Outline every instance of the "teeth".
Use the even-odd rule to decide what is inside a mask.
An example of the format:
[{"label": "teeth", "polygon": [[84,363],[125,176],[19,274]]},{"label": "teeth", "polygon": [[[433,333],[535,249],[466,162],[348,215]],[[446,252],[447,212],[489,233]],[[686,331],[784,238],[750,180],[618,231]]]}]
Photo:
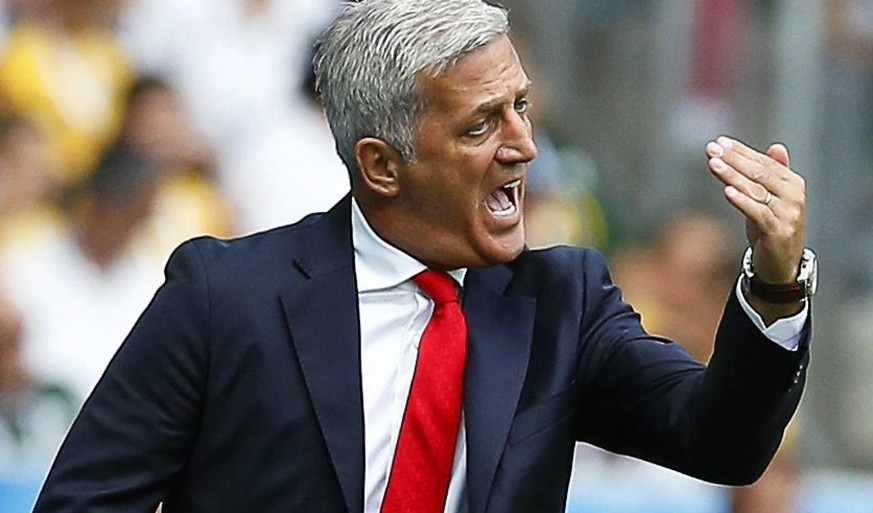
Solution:
[{"label": "teeth", "polygon": [[519,188],[523,181],[522,179],[517,179],[502,186],[491,194],[487,201],[488,208],[495,217],[509,217],[514,215],[518,210],[518,205],[520,193]]},{"label": "teeth", "polygon": [[512,215],[516,212],[517,208],[516,205],[512,204],[504,210],[498,211],[492,211],[495,216],[500,217],[507,217]]}]

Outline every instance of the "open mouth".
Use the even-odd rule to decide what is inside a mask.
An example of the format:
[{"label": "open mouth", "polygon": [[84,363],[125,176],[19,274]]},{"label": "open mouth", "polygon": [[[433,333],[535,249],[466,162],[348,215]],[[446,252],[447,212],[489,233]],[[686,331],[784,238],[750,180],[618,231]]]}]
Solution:
[{"label": "open mouth", "polygon": [[487,199],[487,206],[491,213],[497,217],[510,217],[518,211],[519,199],[519,190],[522,180],[517,179],[502,186],[491,193]]}]

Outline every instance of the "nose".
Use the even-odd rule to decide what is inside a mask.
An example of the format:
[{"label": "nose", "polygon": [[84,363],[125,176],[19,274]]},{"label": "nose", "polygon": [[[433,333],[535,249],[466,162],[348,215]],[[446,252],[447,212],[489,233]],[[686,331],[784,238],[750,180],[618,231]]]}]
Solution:
[{"label": "nose", "polygon": [[504,142],[497,152],[496,159],[503,164],[518,164],[528,162],[536,158],[538,151],[534,138],[531,120],[525,113],[519,113],[514,110],[507,117],[503,125],[503,138]]}]

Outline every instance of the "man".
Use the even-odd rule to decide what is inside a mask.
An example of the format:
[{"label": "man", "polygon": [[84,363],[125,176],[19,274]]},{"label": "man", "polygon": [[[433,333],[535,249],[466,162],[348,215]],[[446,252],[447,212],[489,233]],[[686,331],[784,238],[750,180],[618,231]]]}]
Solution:
[{"label": "man", "polygon": [[[537,153],[528,116],[530,84],[510,42],[505,11],[478,0],[368,0],[348,5],[324,35],[315,60],[319,84],[340,155],[350,170],[353,193],[327,213],[310,216],[295,225],[233,241],[201,239],[180,246],[167,266],[167,281],[123,345],[73,427],[49,477],[35,511],[149,511],[162,500],[165,512],[247,511],[322,512],[359,511],[546,512],[564,509],[575,441],[584,440],[710,480],[734,484],[752,482],[766,466],[799,399],[810,337],[806,296],[785,285],[790,302],[774,303],[740,292],[729,297],[711,366],[704,368],[678,346],[645,334],[634,311],[622,301],[598,252],[575,248],[526,251],[522,215],[527,164]],[[765,156],[725,137],[707,147],[712,172],[726,184],[726,198],[746,215],[756,274],[751,281],[758,294],[775,299],[768,284],[793,284],[802,256],[804,181],[788,169],[786,148],[774,145]],[[459,331],[463,381],[447,379],[454,368]],[[420,404],[444,399],[445,410],[420,412]],[[421,378],[440,384],[437,391],[417,389]],[[453,281],[461,285],[463,310],[460,315]],[[416,365],[434,351],[444,356]],[[434,346],[434,325],[444,330]]]}]

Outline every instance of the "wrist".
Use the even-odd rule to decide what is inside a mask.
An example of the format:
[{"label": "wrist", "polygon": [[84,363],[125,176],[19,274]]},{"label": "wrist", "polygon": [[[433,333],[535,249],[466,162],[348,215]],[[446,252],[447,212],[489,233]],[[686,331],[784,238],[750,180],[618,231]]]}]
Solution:
[{"label": "wrist", "polygon": [[745,276],[741,276],[737,293],[741,294],[750,307],[759,315],[764,325],[768,327],[778,320],[791,317],[801,312],[806,305],[806,300],[779,303],[766,301],[752,294],[749,289],[749,279]]},{"label": "wrist", "polygon": [[751,302],[752,299],[776,305],[795,305],[791,309],[795,309],[797,303],[805,302],[814,295],[817,289],[817,264],[815,252],[805,247],[795,278],[792,282],[783,284],[775,284],[766,282],[757,276],[753,262],[753,250],[749,246],[743,257],[743,265],[742,286],[743,292]]}]

